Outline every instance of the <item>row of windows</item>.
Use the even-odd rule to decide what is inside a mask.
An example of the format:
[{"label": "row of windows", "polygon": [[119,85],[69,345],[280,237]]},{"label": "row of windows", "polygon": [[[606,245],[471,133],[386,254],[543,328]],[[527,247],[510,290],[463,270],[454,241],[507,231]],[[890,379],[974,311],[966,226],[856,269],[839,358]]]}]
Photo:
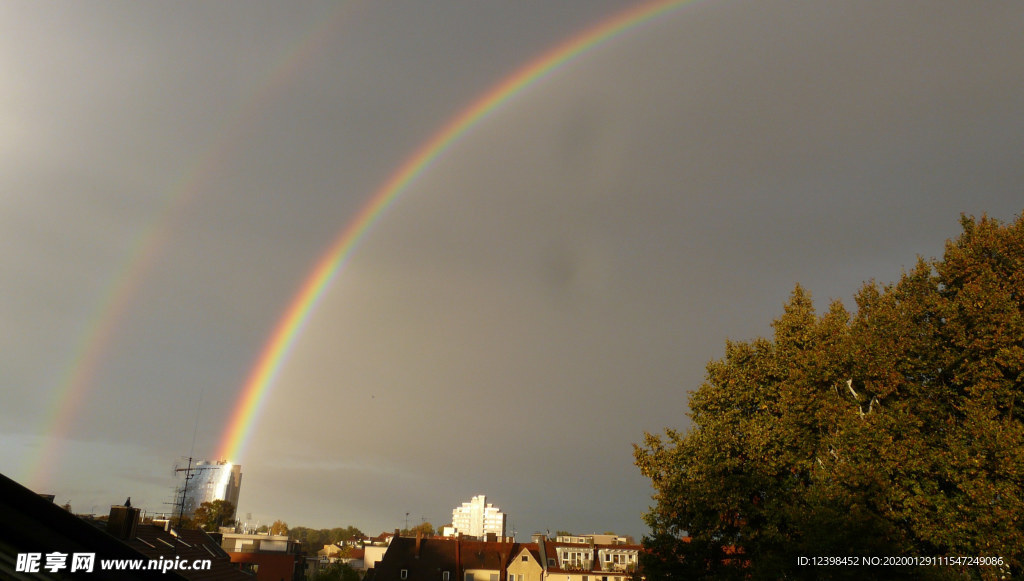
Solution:
[{"label": "row of windows", "polygon": [[[633,561],[635,555],[610,555],[606,554],[605,557],[606,562],[627,563],[627,556],[629,561]],[[612,578],[606,576],[596,577],[594,581],[622,581],[622,578],[617,576]],[[523,581],[523,575],[519,574],[517,579],[517,574],[509,573],[507,581]],[[408,569],[400,569],[400,579],[404,580],[408,579]],[[442,571],[442,581],[450,581],[450,571]],[[465,581],[474,581],[474,574],[467,571]],[[490,581],[499,581],[498,574],[490,574]],[[583,575],[581,581],[590,581],[589,576]],[[521,558],[522,561],[528,561],[528,557],[524,554]],[[571,553],[577,557],[583,553]],[[553,559],[549,559],[551,565],[554,565]],[[610,561],[610,557],[614,557],[614,561]],[[565,555],[570,555],[570,553],[565,553]]]},{"label": "row of windows", "polygon": [[[620,576],[608,577],[610,576],[594,576],[594,581],[623,581],[623,578]],[[516,575],[509,573],[507,581],[523,581],[523,575]],[[591,581],[589,574],[581,576],[581,581]]]},{"label": "row of windows", "polygon": [[[591,552],[575,552],[563,551],[560,555],[563,563],[570,563],[576,565],[591,561],[592,556]],[[635,562],[637,555],[630,553],[604,553],[603,557],[606,563],[612,563],[623,564]]]},{"label": "row of windows", "polygon": [[593,555],[589,552],[573,552],[565,551],[560,554],[563,563],[571,563],[576,565],[580,565],[585,561],[589,562]]},{"label": "row of windows", "polygon": [[636,554],[624,554],[620,553],[614,554],[605,553],[604,558],[605,562],[624,563],[634,562],[636,558]]}]

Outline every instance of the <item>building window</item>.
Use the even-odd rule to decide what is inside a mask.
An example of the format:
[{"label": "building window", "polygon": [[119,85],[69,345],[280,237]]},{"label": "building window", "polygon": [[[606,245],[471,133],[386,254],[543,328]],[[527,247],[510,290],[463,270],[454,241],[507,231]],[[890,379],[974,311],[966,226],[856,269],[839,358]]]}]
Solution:
[{"label": "building window", "polygon": [[408,570],[406,569],[401,569],[400,572],[400,579],[404,580],[408,578]]},{"label": "building window", "polygon": [[522,563],[523,562],[527,562],[528,561],[528,557],[527,555],[523,555],[521,558]]}]

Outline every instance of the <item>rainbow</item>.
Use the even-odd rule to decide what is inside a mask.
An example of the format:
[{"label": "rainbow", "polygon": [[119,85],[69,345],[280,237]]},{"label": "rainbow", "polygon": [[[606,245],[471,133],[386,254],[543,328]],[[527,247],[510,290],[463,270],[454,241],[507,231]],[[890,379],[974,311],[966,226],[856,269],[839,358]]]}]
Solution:
[{"label": "rainbow", "polygon": [[24,472],[29,486],[39,489],[48,484],[61,449],[74,427],[74,413],[79,410],[93,386],[96,375],[123,319],[127,316],[146,274],[151,270],[170,241],[186,210],[206,189],[207,183],[228,164],[237,150],[245,144],[244,134],[258,116],[322,50],[323,45],[337,34],[339,27],[349,20],[349,4],[339,2],[329,15],[308,31],[275,61],[253,91],[213,134],[217,137],[210,146],[201,151],[178,180],[173,183],[164,196],[164,203],[150,223],[129,246],[130,250],[101,296],[98,306],[78,337],[70,363],[60,377],[43,422],[45,440],[40,454],[26,457]]},{"label": "rainbow", "polygon": [[510,99],[578,56],[620,35],[696,0],[655,0],[621,12],[558,45],[499,82],[441,128],[397,169],[380,187],[352,220],[346,226],[317,263],[312,273],[305,281],[274,329],[250,373],[231,415],[217,451],[217,458],[240,461],[257,419],[274,383],[303,328],[328,288],[364,235],[393,201],[440,156],[480,121]]}]

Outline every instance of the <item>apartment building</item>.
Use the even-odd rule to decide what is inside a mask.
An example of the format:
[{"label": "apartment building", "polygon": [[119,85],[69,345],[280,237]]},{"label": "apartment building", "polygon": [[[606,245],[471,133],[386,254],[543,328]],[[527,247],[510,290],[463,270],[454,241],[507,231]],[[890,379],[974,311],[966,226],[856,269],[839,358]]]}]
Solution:
[{"label": "apartment building", "polygon": [[489,533],[501,538],[505,536],[506,524],[506,516],[499,508],[487,503],[485,495],[476,495],[469,501],[454,509],[452,513],[452,525],[456,534],[482,539]]}]

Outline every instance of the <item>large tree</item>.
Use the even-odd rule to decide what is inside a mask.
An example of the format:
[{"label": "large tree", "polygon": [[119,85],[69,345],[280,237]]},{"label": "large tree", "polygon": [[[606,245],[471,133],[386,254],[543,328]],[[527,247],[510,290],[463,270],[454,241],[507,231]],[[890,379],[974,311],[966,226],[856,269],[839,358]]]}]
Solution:
[{"label": "large tree", "polygon": [[656,506],[644,517],[650,527],[645,564],[649,579],[698,578],[836,578],[864,576],[864,567],[799,567],[798,556],[1003,557],[1003,567],[886,567],[884,575],[920,578],[995,578],[1024,571],[1024,215],[1008,226],[986,218],[962,218],[963,234],[948,243],[942,260],[920,261],[893,285],[866,284],[856,296],[856,311],[851,314],[838,301],[818,316],[808,293],[798,285],[768,339],[727,343],[723,359],[709,363],[705,382],[690,397],[691,428],[686,432],[668,429],[663,436],[648,434],[635,451],[636,464],[654,485]]},{"label": "large tree", "polygon": [[215,500],[211,502],[204,502],[196,510],[193,517],[193,523],[198,527],[204,530],[214,532],[218,530],[220,526],[232,526],[235,522],[233,518],[235,511],[235,507],[231,502],[224,500]]}]

